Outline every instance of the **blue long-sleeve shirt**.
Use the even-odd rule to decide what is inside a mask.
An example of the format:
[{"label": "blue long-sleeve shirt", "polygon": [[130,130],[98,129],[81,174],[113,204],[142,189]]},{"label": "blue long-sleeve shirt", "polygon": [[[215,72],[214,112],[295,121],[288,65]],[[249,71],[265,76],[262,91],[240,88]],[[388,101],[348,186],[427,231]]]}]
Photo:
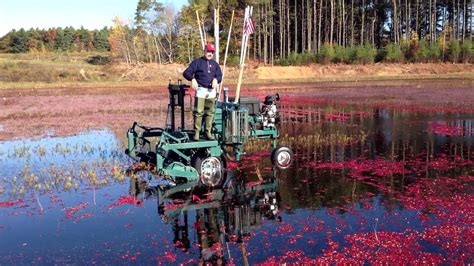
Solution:
[{"label": "blue long-sleeve shirt", "polygon": [[211,88],[212,86],[212,81],[215,77],[220,84],[222,80],[222,73],[219,64],[214,60],[209,60],[203,56],[192,61],[188,68],[183,72],[183,77],[190,81],[195,78],[198,83],[200,87]]}]

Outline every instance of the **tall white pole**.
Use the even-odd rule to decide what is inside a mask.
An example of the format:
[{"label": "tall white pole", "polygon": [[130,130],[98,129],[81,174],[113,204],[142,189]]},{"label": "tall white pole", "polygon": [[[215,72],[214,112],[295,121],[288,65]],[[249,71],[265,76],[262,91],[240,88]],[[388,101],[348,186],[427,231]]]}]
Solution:
[{"label": "tall white pole", "polygon": [[241,44],[240,57],[240,65],[243,64],[243,51],[245,47],[246,34],[244,34],[245,30],[245,21],[247,20],[248,16],[249,7],[247,6],[245,10],[244,20],[242,32],[243,32],[242,40]]},{"label": "tall white pole", "polygon": [[199,28],[199,32],[201,40],[202,48],[203,51],[205,47],[204,37],[203,36],[203,31],[201,25],[199,14],[197,10],[196,11],[196,15]]},{"label": "tall white pole", "polygon": [[199,25],[202,29],[204,40],[204,44],[207,44],[207,35],[205,29],[204,21],[201,21],[200,25]]},{"label": "tall white pole", "polygon": [[240,92],[241,88],[244,69],[247,47],[249,36],[249,34],[245,34],[245,25],[247,20],[251,15],[251,8],[247,6],[244,21],[244,25],[242,42],[241,53],[241,62],[239,72],[239,76],[234,103],[238,103],[240,99]]},{"label": "tall white pole", "polygon": [[[227,59],[229,46],[231,35],[232,28],[233,24],[235,10],[232,11],[231,21],[228,34],[226,46],[224,58],[222,76],[222,80],[220,84],[220,90],[218,91],[222,91],[224,80],[226,67],[226,63]],[[219,95],[219,101],[220,99],[220,93]]]},{"label": "tall white pole", "polygon": [[219,8],[215,9],[214,10],[214,30],[215,48],[216,48],[215,53],[215,59],[218,64],[219,62],[219,48],[220,44],[219,31],[220,30],[219,23],[220,23]]},{"label": "tall white pole", "polygon": [[[249,15],[250,18],[254,17],[253,16],[253,6],[250,6]],[[248,51],[247,58],[250,54],[250,49],[248,47],[248,39],[246,42],[246,49],[248,49],[247,53]],[[250,38],[250,36],[246,37],[249,38]]]}]

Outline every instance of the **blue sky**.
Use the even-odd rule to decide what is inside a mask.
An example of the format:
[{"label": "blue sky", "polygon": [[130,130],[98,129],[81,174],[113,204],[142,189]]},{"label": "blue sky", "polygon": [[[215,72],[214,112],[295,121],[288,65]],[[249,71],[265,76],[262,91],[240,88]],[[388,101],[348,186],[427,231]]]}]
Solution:
[{"label": "blue sky", "polygon": [[[83,26],[88,29],[99,29],[105,26],[111,26],[113,18],[117,15],[126,21],[130,21],[134,18],[134,13],[138,0],[0,0],[0,37],[3,36],[11,30],[23,28],[28,29],[33,27],[44,28],[72,26],[76,28]],[[187,0],[170,0],[160,2],[170,2],[179,8],[188,2]]]}]

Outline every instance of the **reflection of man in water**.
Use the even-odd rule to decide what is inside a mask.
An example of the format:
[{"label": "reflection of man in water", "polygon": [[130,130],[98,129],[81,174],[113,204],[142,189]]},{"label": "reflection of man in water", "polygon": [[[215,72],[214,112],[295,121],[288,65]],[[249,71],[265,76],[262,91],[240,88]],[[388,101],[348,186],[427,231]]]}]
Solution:
[{"label": "reflection of man in water", "polygon": [[175,223],[173,226],[174,237],[173,242],[176,247],[180,248],[183,252],[187,252],[190,247],[190,243],[188,231],[187,214],[185,214],[184,217],[184,225],[180,225],[179,220],[180,219],[175,219]]},{"label": "reflection of man in water", "polygon": [[206,125],[205,130],[206,138],[209,140],[214,140],[214,136],[212,134],[212,126],[214,115],[214,107],[219,85],[222,79],[222,73],[220,67],[214,59],[215,46],[211,44],[206,44],[204,52],[204,56],[199,58],[195,59],[183,73],[184,78],[192,82],[192,87],[196,90],[195,99],[195,106],[193,115],[194,117],[194,128],[195,132],[193,140],[199,141],[203,115],[204,116]]},{"label": "reflection of man in water", "polygon": [[210,262],[210,265],[225,265],[226,263],[223,252],[224,239],[221,231],[219,227],[218,209],[206,209],[202,210],[196,210],[196,221],[195,226],[197,233],[201,251],[199,260],[198,265],[208,265]]},{"label": "reflection of man in water", "polygon": [[[263,220],[277,220],[281,222],[281,218],[278,214],[279,198],[276,179],[271,179],[270,182],[246,187],[245,183],[237,184],[231,189],[210,194],[200,196],[204,199],[210,200],[199,204],[188,194],[176,194],[165,196],[160,193],[161,189],[156,189],[158,195],[158,212],[165,223],[172,224],[174,236],[173,240],[174,246],[183,252],[194,254],[194,247],[199,249],[197,265],[226,265],[231,256],[227,243],[233,243],[238,245],[242,256],[243,264],[248,264],[247,252],[245,243],[250,236],[251,228],[255,226],[261,226]],[[196,216],[193,224],[188,217],[194,210]],[[189,234],[195,230],[195,234]]]}]

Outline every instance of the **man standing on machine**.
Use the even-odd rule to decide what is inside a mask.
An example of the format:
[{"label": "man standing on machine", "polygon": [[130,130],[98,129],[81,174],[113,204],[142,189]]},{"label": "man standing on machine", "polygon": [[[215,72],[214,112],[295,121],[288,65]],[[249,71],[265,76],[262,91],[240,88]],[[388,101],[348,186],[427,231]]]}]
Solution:
[{"label": "man standing on machine", "polygon": [[213,44],[205,44],[204,55],[205,56],[195,59],[183,73],[183,77],[190,81],[192,87],[195,91],[195,103],[193,115],[194,119],[194,128],[195,132],[193,140],[198,141],[200,137],[200,133],[202,125],[202,119],[204,114],[206,127],[205,128],[206,139],[211,140],[215,139],[212,133],[212,127],[214,116],[214,111],[215,103],[220,83],[222,79],[222,73],[219,64],[213,59],[214,57],[215,48]]}]

